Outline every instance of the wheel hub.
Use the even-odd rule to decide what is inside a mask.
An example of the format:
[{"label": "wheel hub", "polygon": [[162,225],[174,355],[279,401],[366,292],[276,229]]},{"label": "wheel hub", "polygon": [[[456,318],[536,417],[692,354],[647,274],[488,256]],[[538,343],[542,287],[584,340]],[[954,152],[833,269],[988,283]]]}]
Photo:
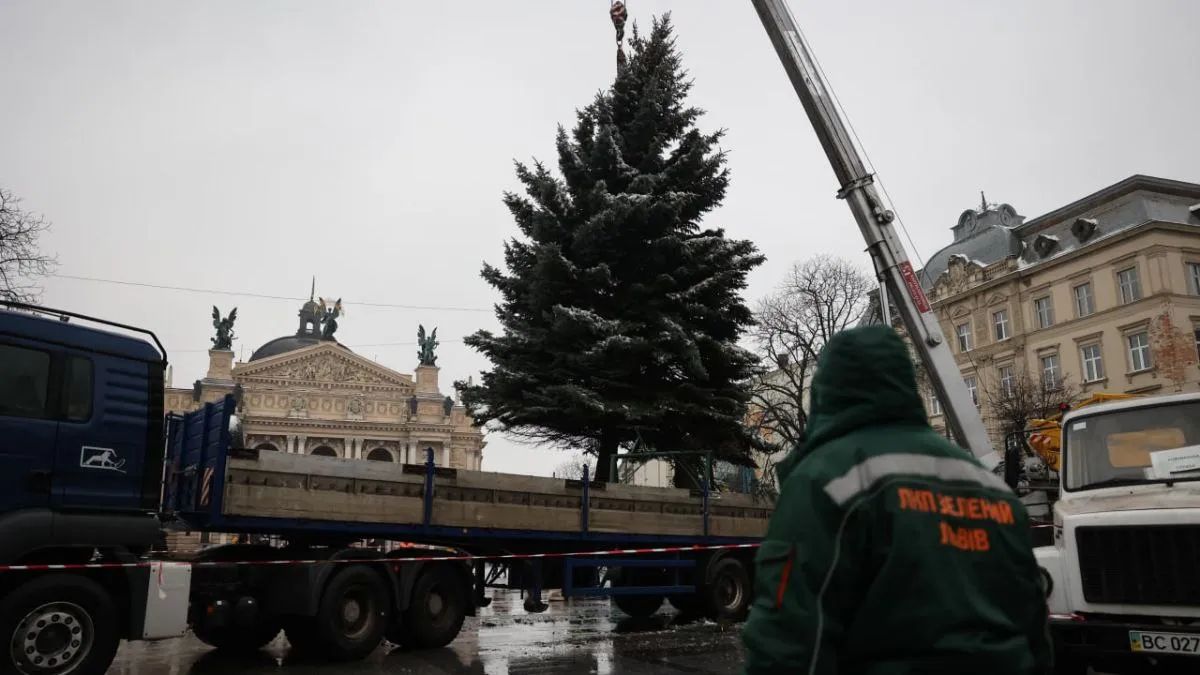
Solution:
[{"label": "wheel hub", "polygon": [[435,592],[431,592],[427,598],[427,608],[431,616],[436,617],[440,616],[445,608],[445,601],[439,593]]},{"label": "wheel hub", "polygon": [[723,607],[732,609],[740,605],[743,591],[740,584],[736,580],[729,576],[724,576],[718,581],[717,594],[720,603]]},{"label": "wheel hub", "polygon": [[345,624],[352,626],[358,623],[362,615],[362,607],[356,598],[347,598],[343,605],[342,612],[342,617]]},{"label": "wheel hub", "polygon": [[10,652],[13,662],[21,672],[31,675],[62,675],[75,669],[85,658],[90,651],[94,637],[94,629],[89,615],[82,607],[68,602],[56,602],[43,605],[28,613],[16,627],[10,641]]}]

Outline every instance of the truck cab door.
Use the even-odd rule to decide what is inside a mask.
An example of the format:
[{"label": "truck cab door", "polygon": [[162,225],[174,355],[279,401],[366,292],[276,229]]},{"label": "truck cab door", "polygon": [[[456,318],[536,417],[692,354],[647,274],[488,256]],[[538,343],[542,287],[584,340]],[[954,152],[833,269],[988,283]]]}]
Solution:
[{"label": "truck cab door", "polygon": [[51,352],[14,340],[5,339],[0,345],[0,513],[27,508],[46,508],[50,502],[58,425],[54,414],[57,395],[54,361]]},{"label": "truck cab door", "polygon": [[63,375],[61,417],[57,438],[53,503],[55,507],[121,511],[141,509],[143,463],[148,440],[148,389],[147,364],[99,353],[73,353],[68,351],[63,353]]}]

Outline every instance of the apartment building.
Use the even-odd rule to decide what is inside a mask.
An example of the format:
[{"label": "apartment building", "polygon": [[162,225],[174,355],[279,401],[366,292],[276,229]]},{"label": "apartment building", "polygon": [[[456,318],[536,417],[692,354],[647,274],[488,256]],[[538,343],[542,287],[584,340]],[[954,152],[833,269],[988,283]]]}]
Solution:
[{"label": "apartment building", "polygon": [[[1010,205],[981,202],[979,208],[963,211],[953,229],[953,242],[931,257],[920,275],[975,402],[980,406],[998,447],[1002,441],[995,400],[1020,382],[1039,382],[1052,389],[1064,385],[1084,396],[1096,392],[1140,393],[1190,391],[1200,388],[1200,195],[1200,184],[1136,175],[1028,221]],[[931,423],[944,430],[940,402],[926,391]]]}]

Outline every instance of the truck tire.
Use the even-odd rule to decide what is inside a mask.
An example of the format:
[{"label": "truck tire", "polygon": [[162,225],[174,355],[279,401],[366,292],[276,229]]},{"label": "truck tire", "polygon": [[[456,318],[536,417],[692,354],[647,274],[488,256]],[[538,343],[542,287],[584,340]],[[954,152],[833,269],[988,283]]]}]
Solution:
[{"label": "truck tire", "polygon": [[706,582],[699,590],[701,600],[706,616],[716,621],[728,621],[732,622],[743,621],[748,614],[752,591],[749,573],[741,560],[731,557],[718,559],[710,568]]},{"label": "truck tire", "polygon": [[668,603],[678,611],[681,616],[688,617],[697,617],[705,615],[704,605],[700,597],[695,594],[688,594],[684,595],[673,595],[667,596]]},{"label": "truck tire", "polygon": [[317,615],[312,625],[312,637],[324,657],[337,661],[348,661],[364,658],[379,646],[390,618],[391,597],[386,585],[377,572],[366,565],[351,565],[341,570],[330,580],[323,593]]},{"label": "truck tire", "polygon": [[294,654],[311,654],[317,650],[316,641],[316,617],[290,617],[284,623],[284,634]]},{"label": "truck tire", "polygon": [[414,585],[408,606],[399,622],[389,632],[389,640],[407,648],[428,649],[442,647],[450,643],[459,633],[466,616],[470,589],[463,586],[462,576],[446,565],[433,565],[423,570]]},{"label": "truck tire", "polygon": [[217,649],[234,653],[247,653],[257,651],[274,640],[281,630],[280,625],[270,618],[256,625],[248,628],[235,627],[209,628],[199,624],[193,626],[193,634],[203,642]]},{"label": "truck tire", "polygon": [[613,604],[624,613],[635,618],[644,618],[654,615],[662,605],[664,599],[662,595],[615,595],[610,597]]},{"label": "truck tire", "polygon": [[103,675],[110,665],[118,648],[120,636],[117,631],[118,617],[113,600],[99,584],[85,577],[62,574],[52,574],[34,580],[10,591],[0,602],[0,644],[5,646],[4,659],[0,663],[0,673],[36,673],[40,675]]}]

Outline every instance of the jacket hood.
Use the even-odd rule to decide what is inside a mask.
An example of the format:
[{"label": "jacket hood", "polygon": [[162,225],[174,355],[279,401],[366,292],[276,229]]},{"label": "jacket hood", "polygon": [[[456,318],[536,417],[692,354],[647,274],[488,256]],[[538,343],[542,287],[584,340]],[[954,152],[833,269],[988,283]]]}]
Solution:
[{"label": "jacket hood", "polygon": [[928,425],[926,414],[917,386],[914,367],[907,348],[895,331],[888,326],[867,326],[844,331],[833,337],[821,352],[810,390],[810,417],[805,441],[780,462],[778,471],[782,479],[803,457],[823,444],[860,428],[890,425]]}]

